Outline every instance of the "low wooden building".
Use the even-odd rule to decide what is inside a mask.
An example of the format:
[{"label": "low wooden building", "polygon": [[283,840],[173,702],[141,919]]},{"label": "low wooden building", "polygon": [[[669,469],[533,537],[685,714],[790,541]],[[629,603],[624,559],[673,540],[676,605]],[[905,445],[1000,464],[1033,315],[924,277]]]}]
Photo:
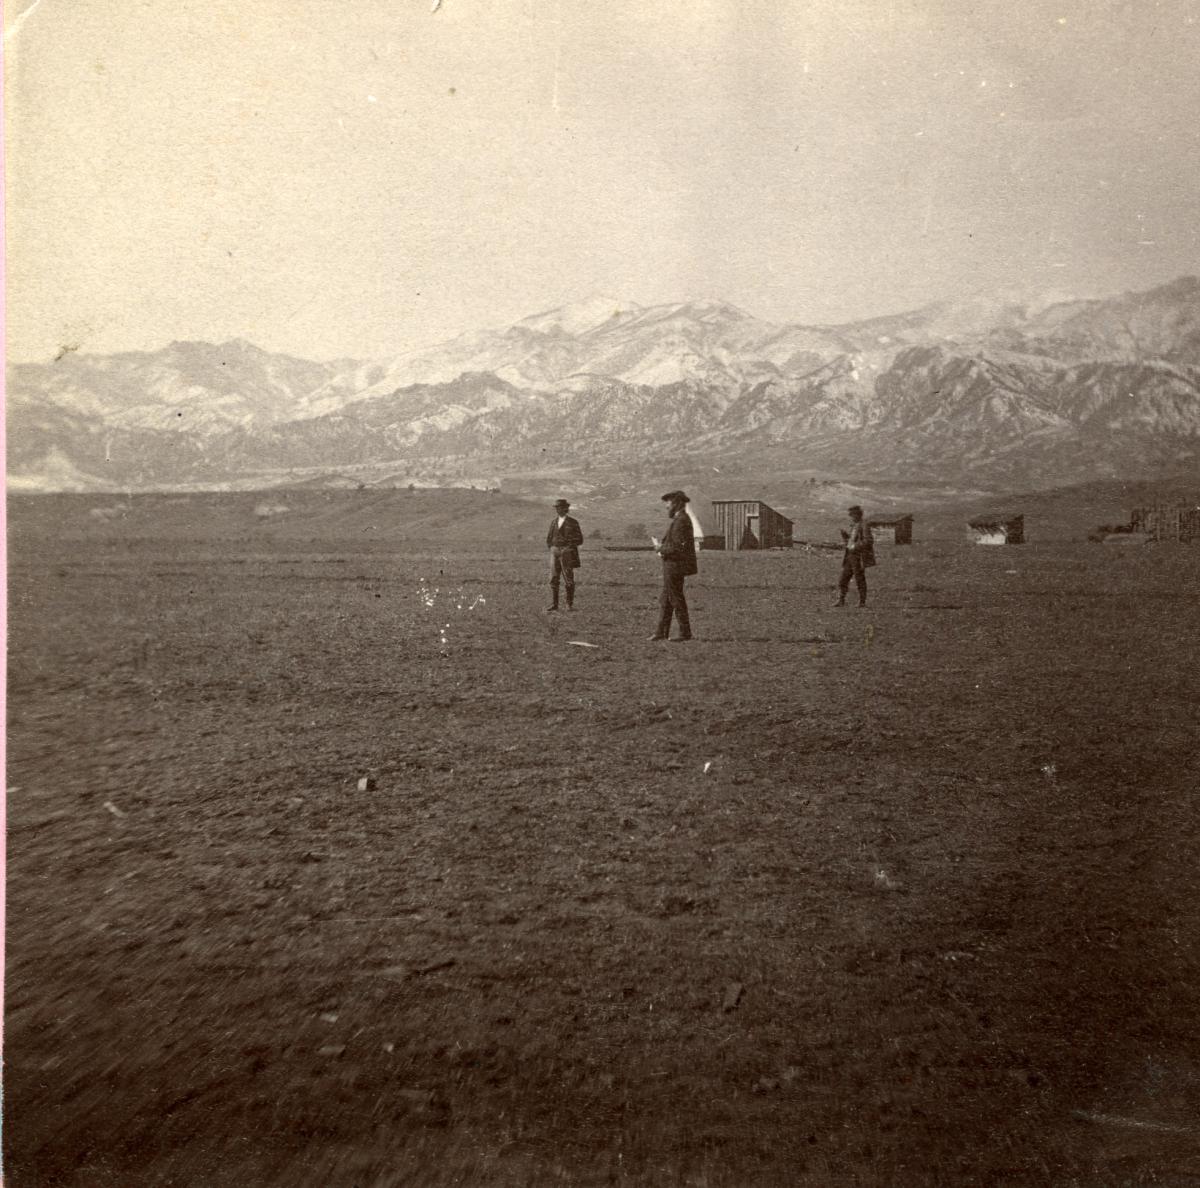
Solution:
[{"label": "low wooden building", "polygon": [[1190,542],[1200,540],[1200,504],[1172,504],[1162,503],[1134,509],[1131,516],[1130,532],[1144,534],[1149,540]]},{"label": "low wooden building", "polygon": [[712,502],[715,532],[711,535],[723,537],[724,548],[736,550],[751,549],[791,548],[793,544],[793,521],[779,513],[760,500],[722,500]]},{"label": "low wooden building", "polygon": [[913,515],[908,514],[894,517],[869,518],[867,522],[876,543],[888,543],[896,545],[908,545],[912,543],[912,535]]},{"label": "low wooden building", "polygon": [[976,544],[995,545],[1024,544],[1023,515],[997,517],[978,517],[968,522],[969,536]]}]

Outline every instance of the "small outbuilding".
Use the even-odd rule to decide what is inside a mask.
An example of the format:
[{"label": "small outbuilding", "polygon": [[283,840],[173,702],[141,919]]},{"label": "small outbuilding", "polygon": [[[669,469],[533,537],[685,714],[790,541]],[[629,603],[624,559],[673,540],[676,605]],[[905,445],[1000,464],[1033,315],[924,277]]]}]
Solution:
[{"label": "small outbuilding", "polygon": [[1148,540],[1190,542],[1200,539],[1200,502],[1191,504],[1156,504],[1132,510],[1129,532],[1143,534]]},{"label": "small outbuilding", "polygon": [[969,537],[977,544],[992,545],[1008,545],[1024,543],[1023,515],[996,517],[977,517],[968,522]]},{"label": "small outbuilding", "polygon": [[752,549],[792,548],[793,544],[793,522],[760,500],[713,500],[712,504],[715,532],[711,535],[722,537],[724,549],[744,550]]},{"label": "small outbuilding", "polygon": [[888,543],[896,545],[911,545],[913,517],[910,513],[895,517],[868,518],[868,526],[876,543]]}]

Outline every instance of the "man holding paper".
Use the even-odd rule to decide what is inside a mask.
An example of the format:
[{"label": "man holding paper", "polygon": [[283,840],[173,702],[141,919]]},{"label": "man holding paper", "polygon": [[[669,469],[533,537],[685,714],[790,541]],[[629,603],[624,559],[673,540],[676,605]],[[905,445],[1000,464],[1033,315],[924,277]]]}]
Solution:
[{"label": "man holding paper", "polygon": [[672,642],[682,642],[692,639],[689,615],[684,589],[685,577],[698,573],[693,526],[686,509],[689,499],[682,490],[667,492],[661,499],[668,504],[670,523],[661,543],[656,542],[658,552],[662,558],[663,586],[660,598],[660,616],[656,633],[650,637],[652,641],[669,641],[672,616],[677,620],[679,633]]}]

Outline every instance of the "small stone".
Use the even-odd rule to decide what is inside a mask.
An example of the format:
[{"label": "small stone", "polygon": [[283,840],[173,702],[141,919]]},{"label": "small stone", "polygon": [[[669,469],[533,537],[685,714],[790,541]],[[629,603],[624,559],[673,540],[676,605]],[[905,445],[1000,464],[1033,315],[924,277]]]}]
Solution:
[{"label": "small stone", "polygon": [[328,1024],[333,1024],[337,1023],[339,1017],[336,1012],[325,1012],[320,1015],[320,1020]]},{"label": "small stone", "polygon": [[358,779],[357,784],[357,790],[360,792],[370,792],[376,790],[377,786],[377,780],[372,776],[363,776]]},{"label": "small stone", "polygon": [[742,983],[735,982],[729,984],[726,989],[722,1005],[722,1011],[727,1012],[735,1010],[739,1004],[743,996],[745,988]]},{"label": "small stone", "polygon": [[323,1057],[334,1058],[343,1055],[346,1049],[345,1044],[332,1044],[330,1045],[325,1045],[318,1049],[318,1055]]},{"label": "small stone", "polygon": [[417,1089],[401,1089],[395,1091],[396,1096],[419,1109],[429,1108],[433,1105],[434,1097],[433,1091]]}]

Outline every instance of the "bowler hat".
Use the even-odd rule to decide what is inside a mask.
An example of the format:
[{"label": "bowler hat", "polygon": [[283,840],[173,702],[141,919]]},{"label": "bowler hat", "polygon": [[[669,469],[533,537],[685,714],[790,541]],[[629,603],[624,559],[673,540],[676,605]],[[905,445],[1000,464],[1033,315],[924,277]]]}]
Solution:
[{"label": "bowler hat", "polygon": [[857,505],[852,505],[847,509],[849,513],[857,513],[862,514],[863,510],[861,506]]},{"label": "bowler hat", "polygon": [[570,506],[569,502],[564,499],[559,499],[554,503],[555,508],[569,508]]},{"label": "bowler hat", "polygon": [[661,498],[663,502],[671,503],[677,501],[685,503],[690,501],[688,496],[681,490],[675,490],[664,494]]}]

